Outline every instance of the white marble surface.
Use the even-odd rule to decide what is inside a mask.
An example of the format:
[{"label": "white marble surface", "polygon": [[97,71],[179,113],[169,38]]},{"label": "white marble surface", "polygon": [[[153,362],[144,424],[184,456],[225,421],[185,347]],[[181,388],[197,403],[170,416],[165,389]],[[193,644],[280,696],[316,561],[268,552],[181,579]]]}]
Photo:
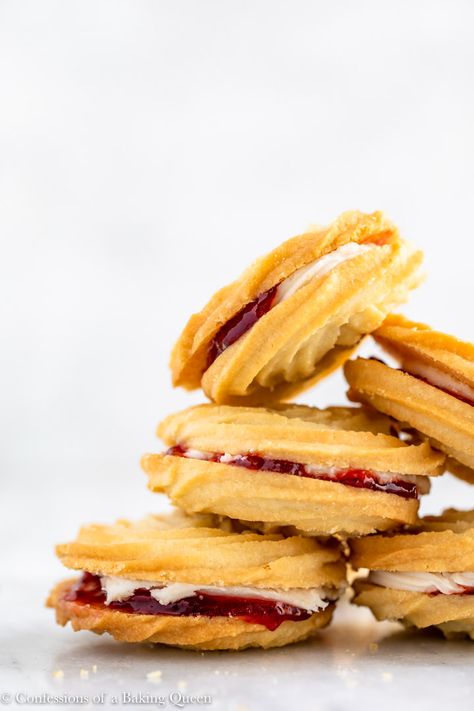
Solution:
[{"label": "white marble surface", "polygon": [[[163,697],[163,706],[170,708],[181,702],[180,696],[211,696],[212,704],[185,704],[187,708],[227,709],[231,711],[284,710],[291,708],[302,708],[314,711],[335,711],[413,708],[422,711],[446,708],[471,711],[474,688],[474,645],[467,641],[445,641],[436,634],[414,634],[402,631],[396,624],[375,624],[367,611],[349,609],[343,605],[337,614],[333,625],[313,640],[284,649],[264,651],[250,650],[238,653],[197,653],[152,646],[130,647],[107,638],[53,627],[52,612],[39,608],[45,590],[36,583],[15,594],[3,590],[1,605],[22,606],[21,616],[8,614],[3,618],[0,636],[1,690],[12,695],[15,707],[15,695],[48,693],[86,696],[91,699],[104,693],[107,703],[97,703],[97,707],[127,706],[127,695],[152,694]],[[150,681],[146,675],[161,672],[159,681]]]}]

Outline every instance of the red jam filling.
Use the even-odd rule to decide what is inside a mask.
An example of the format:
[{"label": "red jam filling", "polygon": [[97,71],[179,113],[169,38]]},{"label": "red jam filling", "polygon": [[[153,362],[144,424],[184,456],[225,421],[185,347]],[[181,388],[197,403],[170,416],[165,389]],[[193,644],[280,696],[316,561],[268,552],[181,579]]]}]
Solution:
[{"label": "red jam filling", "polygon": [[80,580],[65,594],[64,600],[78,604],[110,609],[127,613],[149,615],[225,617],[234,617],[249,623],[260,624],[272,632],[285,621],[302,621],[307,619],[314,613],[285,603],[265,599],[218,595],[200,592],[194,595],[166,605],[161,604],[151,596],[150,591],[142,588],[135,590],[132,596],[123,601],[115,601],[105,606],[105,595],[102,590],[99,576],[85,572]]},{"label": "red jam filling", "polygon": [[[418,490],[416,484],[403,480],[380,481],[376,474],[368,470],[352,468],[338,471],[335,475],[331,476],[327,474],[313,471],[304,464],[278,459],[272,459],[256,454],[237,455],[228,463],[224,458],[224,463],[245,468],[256,471],[264,471],[290,475],[338,483],[355,488],[362,488],[397,495],[407,499],[418,499]],[[187,457],[187,450],[179,445],[170,448],[166,451],[166,455]],[[226,455],[214,453],[205,459],[219,464]]]},{"label": "red jam filling", "polygon": [[240,311],[221,327],[211,343],[208,353],[206,369],[210,367],[217,357],[249,330],[255,323],[271,309],[274,303],[278,285],[276,285],[262,294],[253,301],[244,306]]}]

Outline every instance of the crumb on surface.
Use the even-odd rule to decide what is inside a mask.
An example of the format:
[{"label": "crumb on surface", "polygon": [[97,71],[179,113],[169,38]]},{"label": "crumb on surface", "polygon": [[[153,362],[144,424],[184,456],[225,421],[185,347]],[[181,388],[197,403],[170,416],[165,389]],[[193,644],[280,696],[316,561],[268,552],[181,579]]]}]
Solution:
[{"label": "crumb on surface", "polygon": [[178,689],[181,691],[183,691],[187,689],[187,681],[185,680],[180,680],[178,683]]},{"label": "crumb on surface", "polygon": [[383,681],[388,682],[392,681],[393,679],[393,674],[390,672],[384,672],[383,671],[382,676]]},{"label": "crumb on surface", "polygon": [[64,677],[64,671],[61,669],[59,669],[52,672],[52,674],[53,678],[58,679],[63,679]]},{"label": "crumb on surface", "polygon": [[160,670],[154,670],[156,671],[148,672],[146,675],[147,680],[152,682],[157,683],[161,682],[162,678],[162,671]]},{"label": "crumb on surface", "polygon": [[81,668],[80,671],[80,678],[83,679],[88,679],[89,677],[89,671],[86,669]]},{"label": "crumb on surface", "polygon": [[96,664],[93,664],[92,667],[92,671],[94,674],[98,672],[97,671],[98,668]]},{"label": "crumb on surface", "polygon": [[372,653],[376,653],[378,650],[378,644],[374,642],[373,642],[369,644],[369,651]]}]

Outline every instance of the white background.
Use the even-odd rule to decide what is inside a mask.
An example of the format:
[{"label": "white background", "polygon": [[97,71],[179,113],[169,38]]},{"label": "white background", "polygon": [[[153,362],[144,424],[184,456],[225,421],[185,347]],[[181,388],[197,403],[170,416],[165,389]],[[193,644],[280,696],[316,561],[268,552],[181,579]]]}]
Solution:
[{"label": "white background", "polygon": [[[2,593],[11,601],[12,574],[18,586],[37,581],[26,610],[10,609],[6,648],[13,638],[22,681],[36,668],[38,684],[46,684],[55,661],[32,662],[31,627],[70,650],[80,637],[54,628],[51,613],[39,610],[45,590],[62,572],[52,553],[53,542],[71,537],[81,522],[142,514],[163,507],[157,496],[148,495],[138,464],[141,453],[158,448],[153,429],[164,414],[200,400],[200,395],[172,390],[167,365],[170,348],[191,312],[200,308],[216,288],[238,275],[250,260],[313,223],[325,223],[345,209],[385,209],[406,236],[425,250],[428,280],[413,296],[405,313],[467,339],[472,338],[472,208],[474,151],[473,6],[468,0],[433,2],[210,0],[101,1],[0,0],[0,277],[2,324],[1,369],[1,466],[5,508],[2,518],[3,539],[8,541],[2,571]],[[435,512],[447,505],[473,506],[474,495],[468,486],[446,475],[423,507]],[[343,378],[336,376],[303,398],[318,405],[344,402]],[[456,692],[473,689],[457,678]],[[79,654],[70,672],[86,662]]]}]

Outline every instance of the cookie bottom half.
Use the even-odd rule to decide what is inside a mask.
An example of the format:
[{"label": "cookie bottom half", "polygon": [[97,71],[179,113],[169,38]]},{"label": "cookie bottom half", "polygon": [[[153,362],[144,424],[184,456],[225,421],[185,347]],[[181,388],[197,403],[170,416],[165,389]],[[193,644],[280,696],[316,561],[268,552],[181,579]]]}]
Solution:
[{"label": "cookie bottom half", "polygon": [[304,640],[320,629],[328,625],[331,620],[335,605],[333,604],[301,621],[284,621],[273,631],[266,629],[263,625],[250,623],[237,618],[228,617],[180,616],[133,614],[109,609],[104,605],[89,605],[70,601],[65,598],[76,583],[78,579],[69,579],[58,584],[52,591],[47,601],[47,606],[55,609],[57,623],[64,626],[69,621],[74,631],[88,630],[98,634],[109,633],[116,641],[135,643],[156,643],[197,650],[237,650],[253,647],[269,648],[282,646]]},{"label": "cookie bottom half", "polygon": [[434,626],[440,629],[447,637],[461,635],[466,635],[474,640],[474,594],[456,595],[431,594],[386,588],[369,583],[364,580],[357,580],[354,584],[355,595],[352,601],[355,605],[368,607],[379,621],[385,620],[398,621],[408,627],[414,627],[422,629]]},{"label": "cookie bottom half", "polygon": [[405,524],[416,523],[419,499],[406,499],[397,495],[360,488],[356,489],[339,483],[266,472],[252,472],[227,465],[170,456],[154,458],[149,457],[144,466],[148,479],[148,486],[153,491],[166,493],[174,504],[188,513],[214,513],[234,519],[252,522],[262,522],[276,526],[292,526],[299,531],[312,535],[364,535],[379,531],[391,530]]}]

